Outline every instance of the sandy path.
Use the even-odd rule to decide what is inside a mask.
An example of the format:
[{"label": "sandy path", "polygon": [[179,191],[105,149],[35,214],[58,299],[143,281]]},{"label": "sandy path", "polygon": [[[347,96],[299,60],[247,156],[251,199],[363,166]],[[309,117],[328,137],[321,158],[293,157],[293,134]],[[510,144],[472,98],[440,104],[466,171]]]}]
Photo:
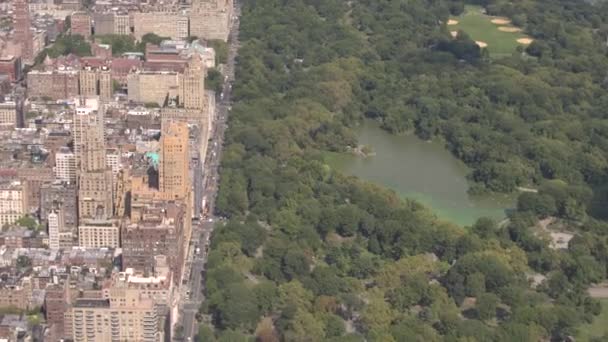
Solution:
[{"label": "sandy path", "polygon": [[488,46],[489,45],[485,42],[481,41],[475,41],[475,42],[480,48],[484,48]]},{"label": "sandy path", "polygon": [[495,18],[490,21],[494,24],[501,25],[506,25],[511,23],[511,21],[509,19],[505,18]]},{"label": "sandy path", "polygon": [[454,25],[458,24],[458,21],[457,20],[449,19],[447,23],[447,25]]},{"label": "sandy path", "polygon": [[521,44],[528,45],[532,43],[533,41],[533,39],[529,38],[520,38],[516,40],[517,42]]},{"label": "sandy path", "polygon": [[497,28],[499,31],[508,32],[518,32],[522,31],[521,28],[509,26],[501,26]]}]

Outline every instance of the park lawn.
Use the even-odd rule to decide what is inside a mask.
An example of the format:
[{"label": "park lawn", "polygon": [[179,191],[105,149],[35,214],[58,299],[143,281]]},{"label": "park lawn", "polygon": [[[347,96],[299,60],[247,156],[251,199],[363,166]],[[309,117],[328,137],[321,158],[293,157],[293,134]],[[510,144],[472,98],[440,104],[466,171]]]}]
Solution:
[{"label": "park lawn", "polygon": [[510,25],[498,25],[491,22],[493,17],[483,14],[481,7],[468,5],[465,9],[464,13],[457,17],[450,18],[458,21],[458,24],[447,26],[448,30],[453,31],[461,30],[467,33],[474,41],[482,41],[488,44],[487,48],[491,57],[496,58],[512,55],[520,44],[516,42],[517,39],[528,37],[520,32],[505,32],[497,30],[499,26],[512,26]]},{"label": "park lawn", "polygon": [[579,331],[577,341],[589,341],[593,337],[601,337],[608,333],[608,299],[600,299],[602,310],[600,314],[595,318],[591,324],[586,324],[579,327]]}]

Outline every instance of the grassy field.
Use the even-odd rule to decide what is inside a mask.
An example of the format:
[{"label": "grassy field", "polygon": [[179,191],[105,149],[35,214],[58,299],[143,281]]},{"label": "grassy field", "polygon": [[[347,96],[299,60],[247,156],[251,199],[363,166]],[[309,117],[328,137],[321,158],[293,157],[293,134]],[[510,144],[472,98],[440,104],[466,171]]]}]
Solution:
[{"label": "grassy field", "polygon": [[458,24],[448,26],[449,31],[456,31],[461,30],[467,33],[473,40],[485,42],[491,57],[495,58],[510,55],[515,51],[517,46],[521,45],[516,40],[520,38],[527,38],[526,35],[520,32],[504,32],[497,29],[501,26],[512,26],[510,25],[499,25],[491,22],[494,17],[483,14],[481,7],[475,6],[466,6],[464,13],[457,17],[453,17],[450,19],[458,21]]},{"label": "grassy field", "polygon": [[582,325],[579,329],[579,333],[577,337],[577,341],[589,341],[593,337],[601,337],[605,334],[608,334],[608,299],[603,299],[599,301],[601,301],[602,307],[602,311],[594,320],[591,324]]}]

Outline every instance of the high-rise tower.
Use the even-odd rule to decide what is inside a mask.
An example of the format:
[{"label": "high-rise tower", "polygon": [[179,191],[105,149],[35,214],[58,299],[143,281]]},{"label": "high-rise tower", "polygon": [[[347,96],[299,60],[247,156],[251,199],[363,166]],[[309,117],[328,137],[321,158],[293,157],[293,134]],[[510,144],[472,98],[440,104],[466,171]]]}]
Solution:
[{"label": "high-rise tower", "polygon": [[78,172],[78,203],[80,219],[106,219],[112,217],[113,212],[112,173],[106,164],[103,112],[99,105],[98,97],[88,98],[82,97],[76,100],[77,104],[74,115],[74,147]]},{"label": "high-rise tower", "polygon": [[33,39],[31,29],[31,25],[28,0],[13,0],[13,19],[15,34],[14,39],[21,47],[21,56],[24,60],[31,61],[33,57]]},{"label": "high-rise tower", "polygon": [[206,98],[204,85],[205,73],[205,68],[200,54],[195,53],[191,58],[184,72],[181,82],[181,101],[185,109],[194,109],[202,111],[205,107],[205,98]]},{"label": "high-rise tower", "polygon": [[190,157],[189,152],[189,133],[187,124],[183,122],[167,121],[163,123],[160,142],[161,146],[159,174],[159,183],[160,191],[164,193],[170,198],[185,198],[188,194],[190,189],[189,176],[189,161]]}]

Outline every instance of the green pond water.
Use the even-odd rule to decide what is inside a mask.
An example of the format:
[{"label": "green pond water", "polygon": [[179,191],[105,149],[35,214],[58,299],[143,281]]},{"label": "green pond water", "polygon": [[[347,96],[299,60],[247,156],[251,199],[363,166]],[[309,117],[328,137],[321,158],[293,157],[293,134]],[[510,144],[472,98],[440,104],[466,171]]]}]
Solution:
[{"label": "green pond water", "polygon": [[331,153],[327,155],[327,162],[331,167],[360,178],[390,188],[404,198],[412,198],[432,208],[438,217],[461,225],[470,225],[477,219],[484,216],[500,220],[504,218],[506,209],[513,207],[513,196],[499,195],[479,197],[470,196],[467,192],[468,184],[466,177],[468,170],[466,166],[447,151],[441,143],[424,141],[413,135],[393,135],[381,129],[374,122],[366,122],[359,129],[359,143],[370,147],[375,154],[366,158],[348,154]]}]

